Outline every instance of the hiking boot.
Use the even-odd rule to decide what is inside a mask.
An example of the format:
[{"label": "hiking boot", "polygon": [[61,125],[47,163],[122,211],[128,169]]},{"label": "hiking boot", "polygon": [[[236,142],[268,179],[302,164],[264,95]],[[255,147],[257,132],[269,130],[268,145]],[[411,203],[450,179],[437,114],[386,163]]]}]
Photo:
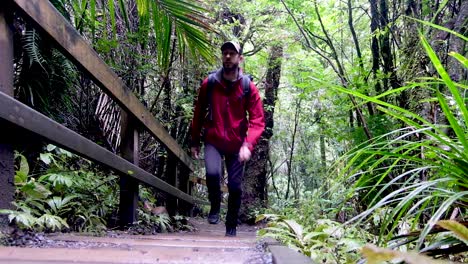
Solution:
[{"label": "hiking boot", "polygon": [[228,237],[235,237],[236,235],[236,227],[226,227],[226,231],[225,236]]},{"label": "hiking boot", "polygon": [[218,224],[220,220],[219,214],[217,213],[215,214],[209,214],[208,217],[208,222],[211,224]]}]

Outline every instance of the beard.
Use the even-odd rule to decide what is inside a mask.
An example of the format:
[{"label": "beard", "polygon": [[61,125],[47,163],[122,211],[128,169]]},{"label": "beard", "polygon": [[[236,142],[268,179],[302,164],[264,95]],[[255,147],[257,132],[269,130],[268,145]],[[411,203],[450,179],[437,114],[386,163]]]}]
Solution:
[{"label": "beard", "polygon": [[228,63],[223,63],[223,70],[226,72],[233,72],[238,70],[239,64],[234,63],[230,62]]}]

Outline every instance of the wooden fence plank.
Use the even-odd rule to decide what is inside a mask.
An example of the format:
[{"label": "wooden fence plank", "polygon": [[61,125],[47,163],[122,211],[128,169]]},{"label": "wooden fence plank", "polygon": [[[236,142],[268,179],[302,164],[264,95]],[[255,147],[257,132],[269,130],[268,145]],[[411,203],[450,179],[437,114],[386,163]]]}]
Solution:
[{"label": "wooden fence plank", "polygon": [[192,160],[187,154],[168,133],[165,129],[143,105],[124,83],[120,79],[105,63],[76,30],[63,17],[52,5],[49,1],[41,0],[11,0],[31,19],[62,47],[63,52],[76,63],[110,96],[124,109],[142,123],[144,127],[164,145],[171,152],[193,172],[194,166]]},{"label": "wooden fence plank", "polygon": [[17,101],[4,93],[0,92],[0,119],[10,122],[22,128],[33,132],[62,147],[89,159],[105,165],[121,173],[137,179],[158,189],[183,200],[192,204],[197,203],[206,204],[206,201],[198,200],[170,185],[153,175],[149,173],[91,141],[40,113],[29,107]]}]

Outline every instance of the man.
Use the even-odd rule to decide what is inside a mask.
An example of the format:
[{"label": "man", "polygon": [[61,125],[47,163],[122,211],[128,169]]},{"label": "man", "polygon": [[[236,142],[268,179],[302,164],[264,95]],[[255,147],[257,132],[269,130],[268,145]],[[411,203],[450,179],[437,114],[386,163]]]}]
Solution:
[{"label": "man", "polygon": [[191,151],[194,158],[199,159],[201,133],[203,128],[204,151],[206,174],[206,179],[211,207],[208,218],[209,223],[218,224],[221,199],[220,181],[223,173],[222,160],[224,156],[228,176],[228,188],[229,192],[228,205],[228,210],[226,218],[226,236],[236,236],[237,219],[241,202],[242,184],[245,162],[249,160],[254,147],[258,141],[264,129],[264,116],[262,102],[257,87],[248,78],[249,92],[246,94],[243,85],[244,76],[239,66],[243,59],[241,48],[236,42],[228,41],[221,46],[223,67],[214,72],[209,86],[209,77],[205,79],[200,87],[192,124],[192,144]]}]

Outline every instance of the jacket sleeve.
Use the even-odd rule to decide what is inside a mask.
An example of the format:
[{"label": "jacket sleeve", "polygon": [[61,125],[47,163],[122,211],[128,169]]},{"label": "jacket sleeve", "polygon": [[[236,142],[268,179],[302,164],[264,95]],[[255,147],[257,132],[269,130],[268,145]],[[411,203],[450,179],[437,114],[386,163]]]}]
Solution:
[{"label": "jacket sleeve", "polygon": [[249,125],[246,138],[244,144],[248,146],[250,151],[253,151],[254,147],[258,142],[265,128],[264,111],[261,97],[257,88],[253,82],[250,82],[251,93],[249,99],[247,112],[249,113]]},{"label": "jacket sleeve", "polygon": [[191,126],[191,146],[195,147],[200,146],[200,141],[201,133],[206,114],[207,94],[207,89],[208,77],[202,83],[198,92],[197,100],[195,102],[194,112],[192,121]]}]

